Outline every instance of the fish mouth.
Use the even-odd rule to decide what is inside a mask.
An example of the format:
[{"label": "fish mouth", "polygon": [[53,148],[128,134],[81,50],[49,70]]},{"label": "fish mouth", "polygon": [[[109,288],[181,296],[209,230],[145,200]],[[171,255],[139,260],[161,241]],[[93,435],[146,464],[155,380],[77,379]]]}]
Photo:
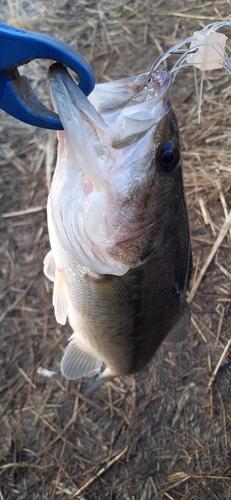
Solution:
[{"label": "fish mouth", "polygon": [[[153,222],[147,209],[143,215],[143,200],[146,196],[149,176],[152,176],[153,153],[155,132],[162,119],[172,109],[167,95],[172,80],[167,72],[161,70],[102,84],[97,84],[90,96],[86,97],[63,65],[56,63],[49,68],[49,76],[53,101],[65,132],[58,132],[59,144],[57,164],[51,187],[50,200],[51,216],[60,245],[75,258],[80,265],[92,269],[101,274],[123,275],[130,269],[139,265],[141,256],[147,253],[146,248]],[[141,200],[136,203],[138,194]]]},{"label": "fish mouth", "polygon": [[[139,103],[143,100],[149,101],[155,99],[155,104],[162,100],[168,91],[171,83],[171,76],[164,70],[157,70],[152,72],[140,74],[136,76],[124,78],[113,82],[98,84],[93,91],[94,94],[97,87],[100,93],[102,89],[105,95],[106,92],[109,96],[104,95],[104,100],[101,98],[100,109],[100,113],[108,112],[125,106],[131,105],[135,103]],[[72,78],[65,66],[60,63],[53,63],[48,70],[48,76],[50,80],[52,89],[55,91],[55,86],[63,95],[65,92],[64,90],[65,86],[74,104],[76,102],[75,95],[77,83]],[[146,98],[144,98],[144,93],[147,92]],[[89,97],[91,99],[92,92]]]},{"label": "fish mouth", "polygon": [[82,120],[91,122],[92,126],[96,128],[111,146],[115,149],[121,149],[136,142],[146,134],[153,127],[158,124],[161,119],[169,110],[168,95],[171,82],[171,76],[164,70],[158,70],[151,73],[145,73],[134,77],[130,77],[108,83],[98,84],[90,95],[86,97],[63,65],[56,63],[49,68],[48,75],[50,80],[52,95],[55,107],[59,114],[64,129],[68,134],[68,124],[72,118],[77,112],[82,114],[78,118],[79,125]]}]

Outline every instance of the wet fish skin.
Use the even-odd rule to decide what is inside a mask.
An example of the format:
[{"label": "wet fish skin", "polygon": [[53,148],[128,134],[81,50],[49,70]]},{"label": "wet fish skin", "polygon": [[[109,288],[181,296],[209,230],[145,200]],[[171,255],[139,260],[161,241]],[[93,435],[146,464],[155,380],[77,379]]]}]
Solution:
[{"label": "wet fish skin", "polygon": [[[146,366],[168,334],[175,340],[182,340],[188,333],[190,326],[190,314],[186,299],[192,267],[190,239],[187,211],[185,201],[180,156],[175,168],[168,167],[162,162],[165,145],[171,142],[174,146],[176,156],[180,151],[180,144],[177,120],[168,102],[168,111],[159,122],[152,136],[152,147],[150,164],[142,183],[133,185],[132,197],[135,201],[140,227],[144,224],[143,233],[136,238],[123,234],[110,251],[114,258],[128,261],[130,253],[132,262],[136,256],[136,265],[120,276],[104,274],[80,265],[77,260],[64,246],[59,237],[59,229],[55,221],[55,212],[51,194],[48,204],[48,222],[52,251],[45,263],[45,272],[55,283],[57,294],[62,296],[61,319],[64,323],[67,314],[74,333],[67,347],[61,363],[61,370],[66,377],[72,379],[91,375],[99,371],[102,361],[106,364],[107,368],[85,395],[90,396],[96,388],[110,378],[136,373]],[[131,198],[125,196],[120,205],[120,210],[125,214],[130,210]],[[61,133],[60,142],[65,139]],[[147,220],[152,222],[145,225]]]}]

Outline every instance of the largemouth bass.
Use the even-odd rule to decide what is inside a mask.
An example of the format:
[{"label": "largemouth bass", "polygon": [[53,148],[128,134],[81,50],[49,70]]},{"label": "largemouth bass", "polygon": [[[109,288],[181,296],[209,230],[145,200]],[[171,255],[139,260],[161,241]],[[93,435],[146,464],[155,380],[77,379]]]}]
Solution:
[{"label": "largemouth bass", "polygon": [[74,332],[70,338],[61,362],[61,372],[68,380],[98,374],[104,362],[106,367],[89,388],[85,395],[90,395],[102,384],[111,378],[136,373],[147,365],[167,335],[169,340],[183,340],[190,330],[190,312],[186,299],[192,264],[188,219],[183,186],[179,134],[177,121],[169,100],[170,76],[164,71],[160,70],[113,82],[97,85],[89,98],[84,95],[63,66],[54,63],[49,72],[53,100],[65,131],[58,133],[59,142],[57,163],[48,200],[48,225],[51,249],[44,261],[44,273],[54,282],[53,301],[56,319],[60,324],[65,324],[67,317]]}]

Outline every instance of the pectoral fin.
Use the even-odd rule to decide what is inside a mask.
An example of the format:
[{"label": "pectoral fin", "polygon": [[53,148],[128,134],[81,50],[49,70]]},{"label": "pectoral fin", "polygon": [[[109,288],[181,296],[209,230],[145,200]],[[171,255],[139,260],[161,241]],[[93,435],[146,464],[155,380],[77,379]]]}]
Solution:
[{"label": "pectoral fin", "polygon": [[53,302],[55,313],[56,321],[63,325],[65,325],[68,313],[68,307],[65,284],[62,272],[57,269],[56,268],[55,275],[54,285],[53,296]]},{"label": "pectoral fin", "polygon": [[44,260],[44,273],[47,277],[49,279],[54,282],[55,280],[55,272],[56,268],[52,250],[50,250],[46,256]]},{"label": "pectoral fin", "polygon": [[56,320],[61,324],[65,325],[68,312],[68,307],[64,279],[62,273],[56,266],[54,259],[52,249],[46,256],[44,260],[44,273],[50,280],[54,282],[53,297],[53,302],[55,313]]},{"label": "pectoral fin", "polygon": [[100,274],[88,268],[84,276],[85,280],[87,280],[95,288],[97,295],[99,295],[100,299],[104,302],[112,304],[118,304],[126,306],[129,304],[129,295],[127,290],[123,282],[119,276]]},{"label": "pectoral fin", "polygon": [[71,380],[75,380],[85,376],[89,377],[94,375],[100,371],[102,364],[102,360],[95,357],[85,349],[83,345],[79,341],[78,334],[74,333],[70,338],[70,341],[65,350],[64,356],[61,361],[61,371],[65,378]]},{"label": "pectoral fin", "polygon": [[180,317],[168,334],[165,340],[173,342],[180,342],[186,339],[187,336],[190,330],[191,318],[191,314],[190,309],[186,301],[185,303]]}]

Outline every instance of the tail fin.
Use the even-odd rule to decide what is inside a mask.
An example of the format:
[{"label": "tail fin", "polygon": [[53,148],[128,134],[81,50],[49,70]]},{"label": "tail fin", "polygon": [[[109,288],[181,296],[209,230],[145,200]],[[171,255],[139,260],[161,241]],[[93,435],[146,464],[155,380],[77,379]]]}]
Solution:
[{"label": "tail fin", "polygon": [[92,396],[98,388],[99,388],[108,381],[113,378],[114,378],[114,376],[111,371],[110,368],[107,367],[102,373],[98,375],[86,390],[84,391],[83,396],[84,398],[88,398]]}]

